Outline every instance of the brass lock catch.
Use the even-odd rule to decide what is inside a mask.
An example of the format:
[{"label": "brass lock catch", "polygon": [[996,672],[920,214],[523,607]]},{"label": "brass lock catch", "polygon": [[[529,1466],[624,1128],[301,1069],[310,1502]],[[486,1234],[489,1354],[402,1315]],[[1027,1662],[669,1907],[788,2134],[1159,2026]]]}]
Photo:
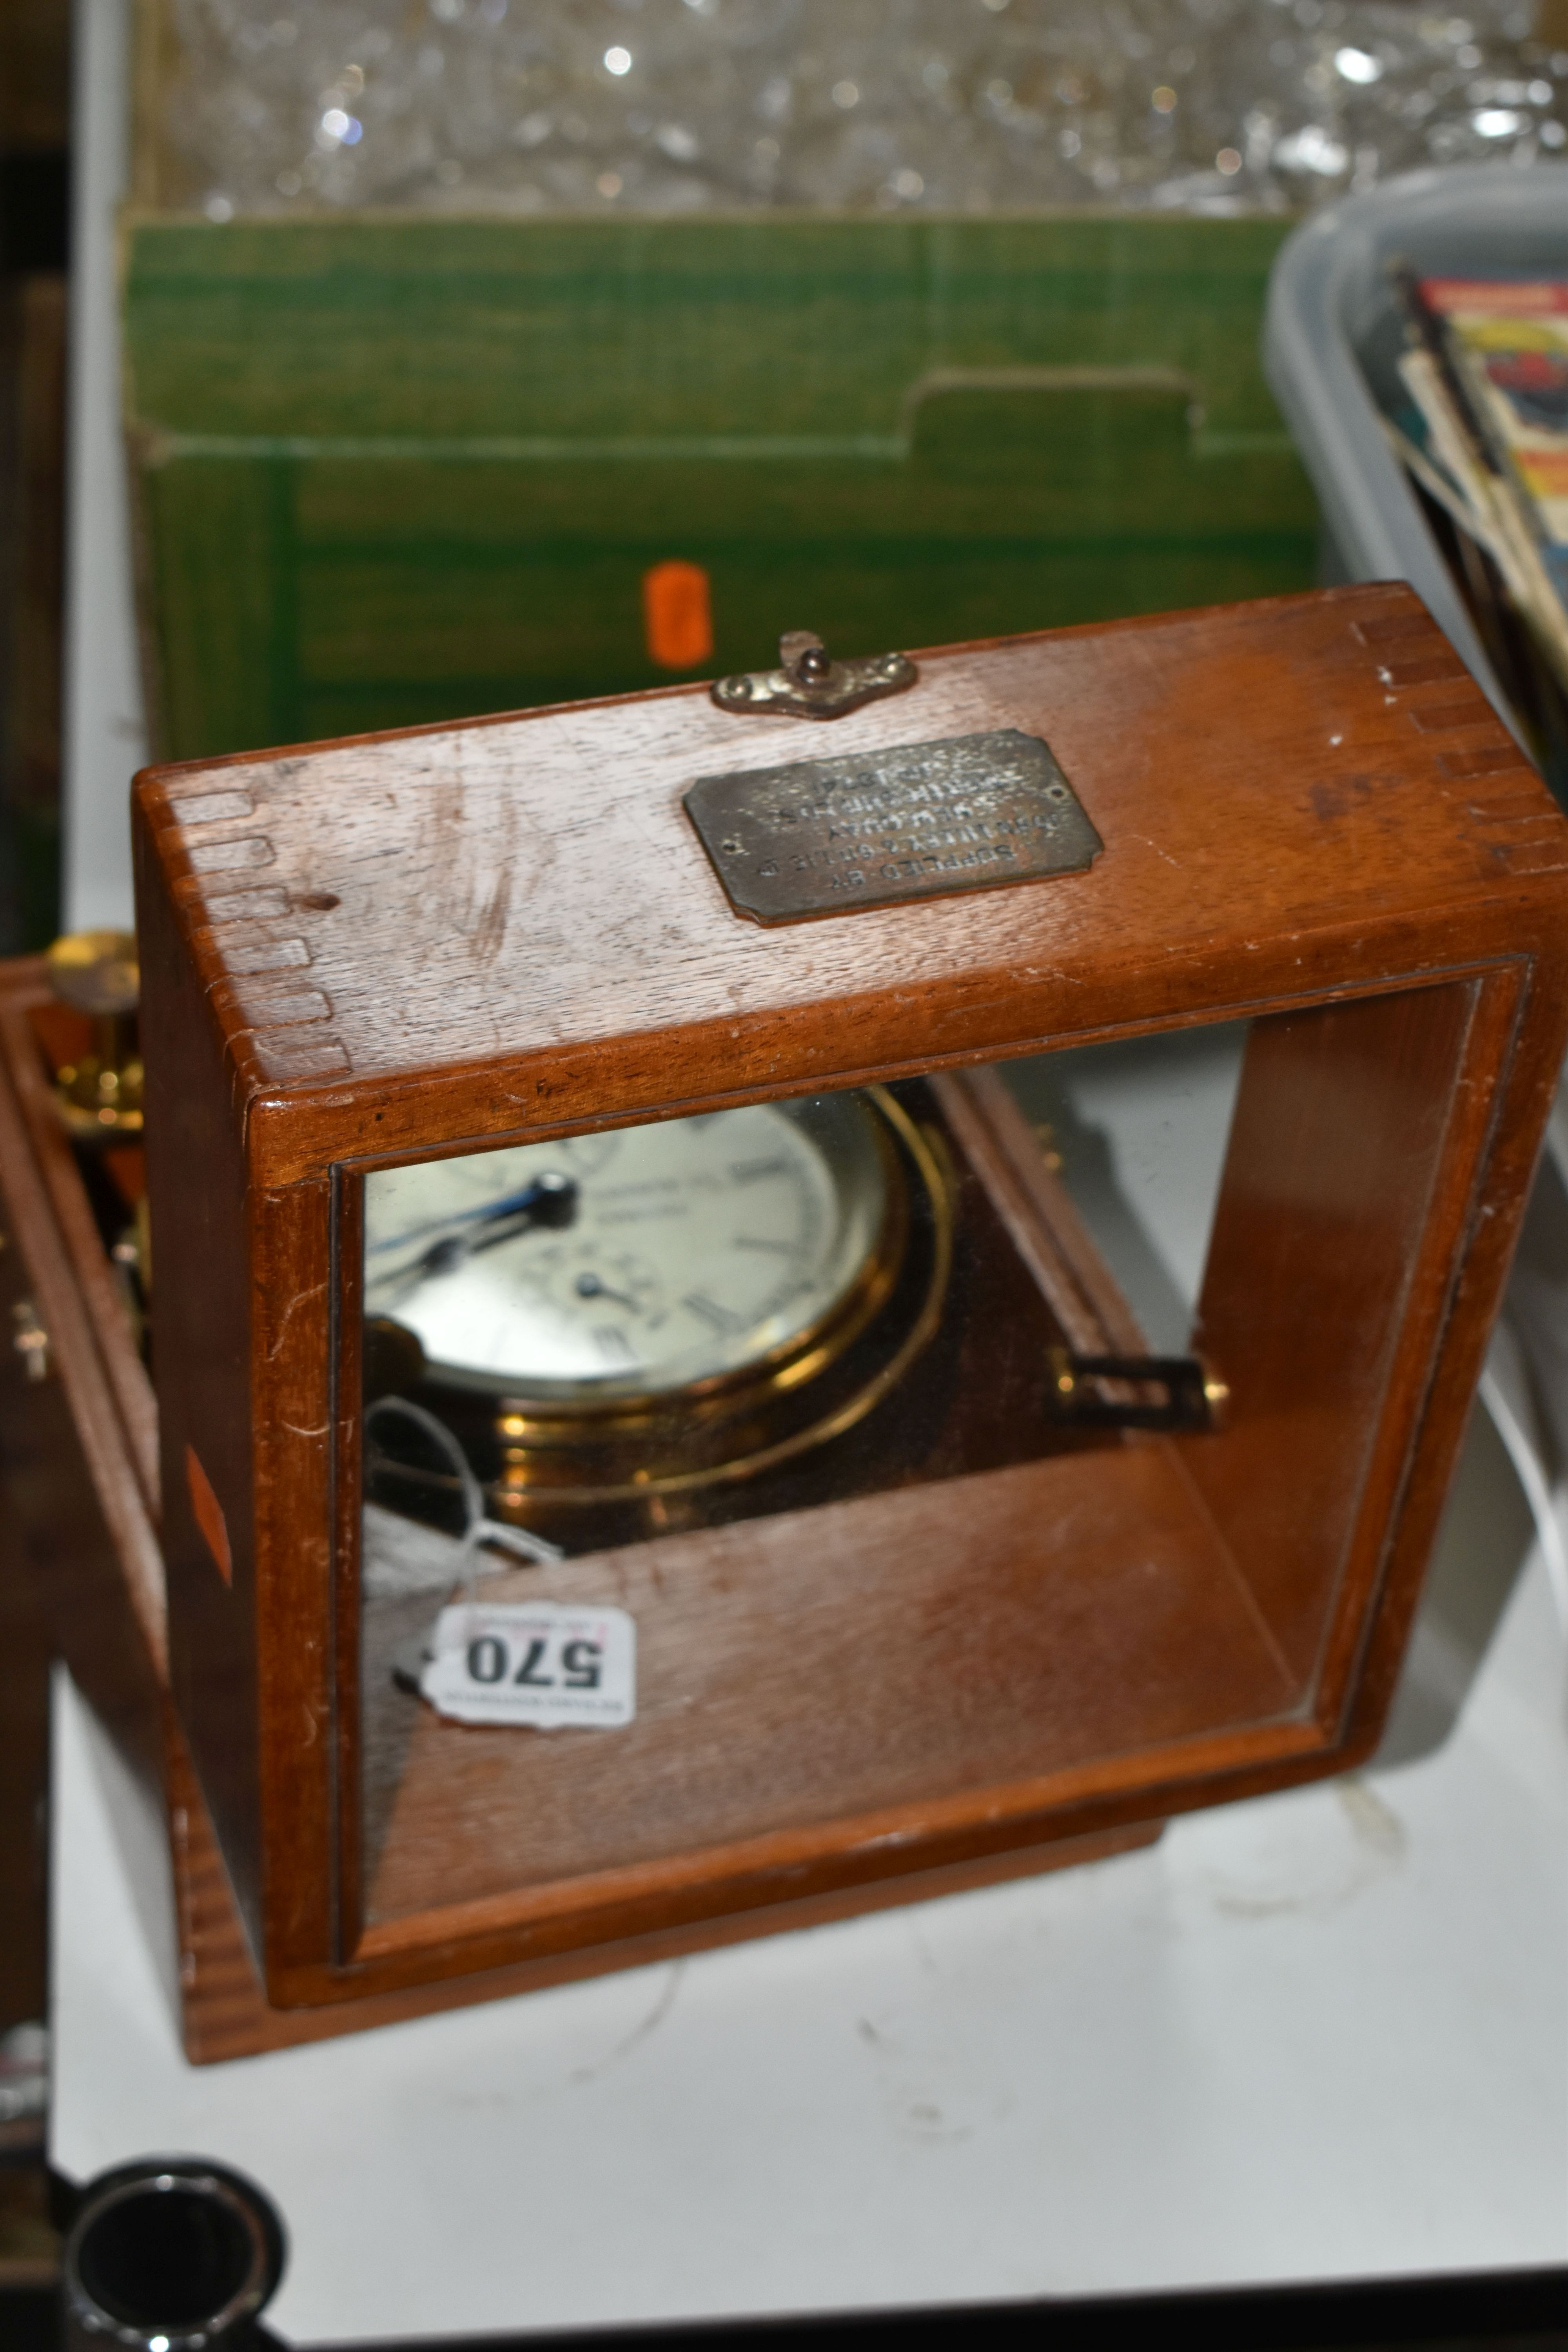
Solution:
[{"label": "brass lock catch", "polygon": [[919,680],[918,667],[906,655],[896,653],[844,661],[835,660],[814,632],[788,632],[780,639],[780,667],[773,671],[735,675],[714,681],[710,692],[717,707],[734,715],[770,715],[829,720],[872,701],[906,690]]},{"label": "brass lock catch", "polygon": [[1220,1426],[1229,1393],[1224,1381],[1197,1356],[1083,1355],[1056,1347],[1048,1351],[1047,1415],[1053,1420],[1077,1426],[1150,1430],[1169,1433],[1211,1431]]}]

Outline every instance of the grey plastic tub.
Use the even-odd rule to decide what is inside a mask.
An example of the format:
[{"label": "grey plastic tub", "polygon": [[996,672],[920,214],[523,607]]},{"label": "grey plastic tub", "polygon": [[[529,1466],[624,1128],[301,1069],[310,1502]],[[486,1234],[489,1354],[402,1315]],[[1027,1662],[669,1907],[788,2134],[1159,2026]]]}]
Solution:
[{"label": "grey plastic tub", "polygon": [[1379,418],[1405,404],[1395,362],[1405,343],[1387,275],[1390,261],[1405,258],[1425,275],[1568,275],[1568,163],[1457,165],[1406,175],[1317,215],[1283,246],[1272,273],[1264,338],[1265,370],[1319,494],[1336,576],[1356,579],[1405,578],[1415,588],[1506,720],[1514,723],[1455,583]]}]

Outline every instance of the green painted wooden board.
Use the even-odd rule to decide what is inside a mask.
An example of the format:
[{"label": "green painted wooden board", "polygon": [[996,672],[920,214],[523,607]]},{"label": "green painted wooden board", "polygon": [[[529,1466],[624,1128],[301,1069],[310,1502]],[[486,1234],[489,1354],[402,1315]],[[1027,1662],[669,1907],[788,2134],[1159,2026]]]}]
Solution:
[{"label": "green painted wooden board", "polygon": [[769,663],[781,628],[811,625],[845,653],[917,646],[1282,591],[1311,582],[1316,509],[1263,381],[1257,349],[1268,270],[1288,222],[1075,215],[1005,219],[765,218],[199,222],[144,215],[127,224],[126,376],[161,749],[186,757],[668,682],[643,643],[642,574],[671,556],[702,564],[712,581],[716,670]]}]

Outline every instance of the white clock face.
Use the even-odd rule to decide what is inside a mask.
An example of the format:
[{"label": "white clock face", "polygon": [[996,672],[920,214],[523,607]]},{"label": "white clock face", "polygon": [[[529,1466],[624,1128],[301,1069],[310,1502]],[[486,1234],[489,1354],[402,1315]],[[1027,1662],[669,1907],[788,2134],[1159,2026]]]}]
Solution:
[{"label": "white clock face", "polygon": [[[372,1172],[365,1181],[365,1314],[393,1318],[416,1333],[430,1366],[537,1396],[617,1399],[664,1391],[731,1373],[796,1340],[846,1298],[878,1244],[888,1207],[888,1173],[876,1116],[858,1095],[843,1094],[768,1105]],[[569,1223],[521,1225],[520,1205],[544,1180],[570,1197]]]}]

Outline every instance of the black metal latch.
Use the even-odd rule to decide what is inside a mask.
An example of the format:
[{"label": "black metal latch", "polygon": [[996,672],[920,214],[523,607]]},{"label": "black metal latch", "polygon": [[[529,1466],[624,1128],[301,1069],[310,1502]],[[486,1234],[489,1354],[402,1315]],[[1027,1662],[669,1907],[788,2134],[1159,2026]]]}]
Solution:
[{"label": "black metal latch", "polygon": [[859,659],[834,660],[814,632],[787,632],[780,640],[781,667],[773,671],[735,675],[717,680],[710,690],[717,707],[733,715],[770,715],[831,720],[876,699],[906,690],[919,680],[916,664],[900,652]]},{"label": "black metal latch", "polygon": [[1226,1385],[1200,1358],[1191,1356],[1080,1355],[1060,1347],[1048,1350],[1047,1413],[1051,1419],[1077,1427],[1112,1427],[1174,1433],[1209,1431],[1218,1426],[1228,1394]]}]

